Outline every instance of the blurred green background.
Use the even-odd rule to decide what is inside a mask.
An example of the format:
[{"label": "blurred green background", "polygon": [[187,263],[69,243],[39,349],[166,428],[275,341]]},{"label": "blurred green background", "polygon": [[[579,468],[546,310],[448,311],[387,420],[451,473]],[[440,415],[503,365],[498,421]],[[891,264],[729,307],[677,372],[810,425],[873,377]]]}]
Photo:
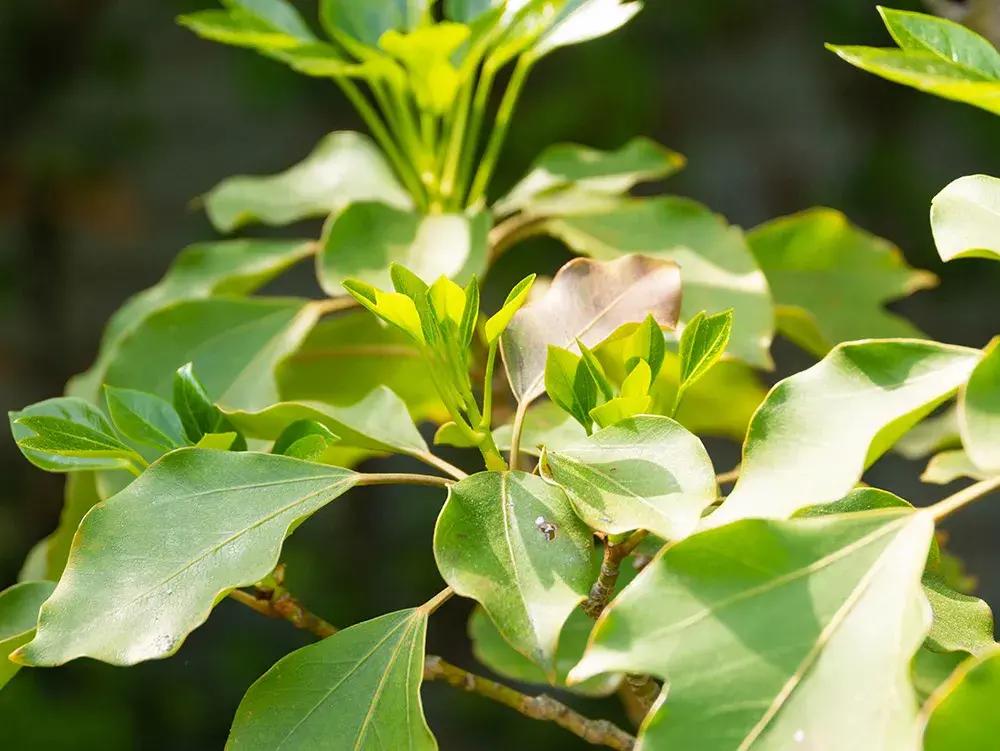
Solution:
[{"label": "blurred green background", "polygon": [[[301,158],[330,130],[358,128],[359,123],[333,85],[295,75],[252,54],[203,42],[173,24],[174,15],[209,3],[108,0],[5,0],[0,6],[0,389],[5,409],[17,408],[60,392],[67,377],[89,366],[103,323],[128,295],[155,282],[181,247],[215,235],[192,199],[229,174],[277,171]],[[532,77],[502,162],[496,188],[509,186],[544,146],[564,139],[607,148],[643,133],[687,155],[690,167],[669,182],[667,190],[699,199],[743,227],[818,204],[843,209],[854,222],[901,245],[910,263],[941,275],[941,286],[894,306],[936,339],[981,347],[1000,327],[1000,266],[981,260],[939,264],[926,220],[931,197],[951,179],[973,172],[1000,174],[1000,121],[988,114],[891,85],[847,66],[823,49],[823,42],[887,44],[873,3],[856,0],[648,0],[646,10],[621,33],[547,58]],[[57,671],[24,671],[0,695],[0,747],[12,749],[221,749],[233,713],[246,687],[305,636],[226,601],[173,659],[124,670],[82,660]],[[347,624],[420,602],[441,587],[429,549],[439,499],[432,493],[367,490],[328,508],[300,530],[285,548],[291,588],[334,623]],[[581,748],[573,736],[438,685],[423,689],[429,720],[444,749]],[[8,439],[0,444],[0,586],[11,584],[30,546],[55,526],[61,502],[61,480],[30,468]],[[950,522],[953,546],[982,581],[981,594],[1000,606],[1000,505],[985,503]],[[889,456],[867,478],[920,504],[948,491],[919,484],[920,464]],[[434,617],[428,647],[465,666],[473,665],[462,639],[468,607],[454,602]],[[545,243],[507,255],[491,277],[494,293],[528,269],[549,272],[567,258],[559,247]],[[769,380],[810,364],[808,358],[780,341],[775,350],[780,369]],[[282,292],[319,294],[306,267],[278,285]],[[587,711],[621,720],[610,701]],[[737,448],[722,446],[718,466],[727,469]],[[317,236],[314,225],[294,228],[293,236]],[[893,5],[919,11],[916,1]]]}]

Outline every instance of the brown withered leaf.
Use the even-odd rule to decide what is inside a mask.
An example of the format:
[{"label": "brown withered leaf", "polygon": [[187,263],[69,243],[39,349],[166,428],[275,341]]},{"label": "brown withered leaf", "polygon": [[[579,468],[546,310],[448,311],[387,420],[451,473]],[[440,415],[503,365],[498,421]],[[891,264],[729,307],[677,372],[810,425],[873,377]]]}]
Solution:
[{"label": "brown withered leaf", "polygon": [[681,285],[680,270],[676,263],[638,255],[630,255],[608,262],[601,262],[583,258],[574,259],[561,268],[543,296],[528,304],[516,314],[501,341],[501,350],[513,393],[519,402],[532,401],[544,392],[544,372],[548,346],[554,345],[576,351],[577,338],[590,347],[598,344],[625,324],[642,321],[651,313],[662,327],[672,328],[677,324],[681,302]]}]

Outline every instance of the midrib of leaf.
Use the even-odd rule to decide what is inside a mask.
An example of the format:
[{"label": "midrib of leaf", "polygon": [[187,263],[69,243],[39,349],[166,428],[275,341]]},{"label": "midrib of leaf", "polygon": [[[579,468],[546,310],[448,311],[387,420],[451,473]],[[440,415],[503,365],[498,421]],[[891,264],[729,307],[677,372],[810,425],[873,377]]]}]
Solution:
[{"label": "midrib of leaf", "polygon": [[[744,738],[737,751],[749,751],[753,743],[757,740],[801,683],[837,630],[850,614],[869,588],[873,580],[884,564],[885,555],[891,550],[891,545],[880,553],[876,560],[820,633],[815,643],[793,672],[761,718]],[[859,549],[858,543],[862,543],[861,548],[878,538],[888,531],[896,532],[897,523],[888,523],[883,527],[854,544],[844,549]],[[908,515],[901,518],[900,522],[908,522],[913,519]]]},{"label": "midrib of leaf", "polygon": [[[305,503],[311,499],[335,488],[345,480],[343,478],[332,484],[301,497],[281,508],[245,527],[216,545],[209,548],[165,578],[129,601],[114,608],[109,615],[116,615],[126,608],[144,599],[211,555],[216,553],[220,550],[251,531],[269,522],[297,506]],[[275,485],[290,484],[300,480],[287,480],[243,486],[234,489],[262,488]],[[184,500],[229,490],[225,489],[193,494],[189,496],[184,496]],[[314,479],[322,479],[323,476]]]},{"label": "midrib of leaf", "polygon": [[276,751],[282,747],[298,730],[354,673],[358,671],[373,654],[401,628],[405,626],[406,622],[401,622],[387,633],[341,678],[329,689],[289,731],[276,747]]},{"label": "midrib of leaf", "polygon": [[[360,727],[353,751],[360,751],[362,744],[374,717],[375,709],[383,693],[388,676],[394,667],[400,652],[410,636],[409,632],[416,624],[416,619],[412,615],[407,618],[405,625],[406,630],[393,649],[385,669],[382,673],[375,691],[370,702],[369,707]],[[409,691],[407,691],[407,719],[409,719]]]},{"label": "midrib of leaf", "polygon": [[[119,453],[125,450],[124,446],[118,443],[112,443],[110,439],[100,440],[94,436],[100,435],[95,432],[91,435],[76,433],[53,427],[52,428],[46,427],[43,434],[37,434],[33,437],[44,440],[47,436],[58,436],[69,439],[73,442],[77,442],[83,444],[90,444],[97,447],[102,450],[111,450]],[[23,440],[28,441],[33,440],[30,437]]]},{"label": "midrib of leaf", "polygon": [[[656,631],[658,636],[672,633],[694,625],[726,608],[796,581],[801,578],[820,571],[873,542],[894,529],[894,524],[890,522],[850,544],[806,566],[752,588],[723,599],[704,609],[673,624],[666,629]],[[670,551],[678,542],[668,545],[661,557]],[[898,515],[899,510],[893,510]],[[873,516],[879,513],[874,511]]]}]

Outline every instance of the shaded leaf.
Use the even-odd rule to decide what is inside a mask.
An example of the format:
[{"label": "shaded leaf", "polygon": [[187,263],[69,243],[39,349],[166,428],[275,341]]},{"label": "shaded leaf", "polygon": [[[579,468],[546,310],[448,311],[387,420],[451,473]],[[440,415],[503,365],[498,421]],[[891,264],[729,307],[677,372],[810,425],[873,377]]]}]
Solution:
[{"label": "shaded leaf", "polygon": [[188,448],[167,454],[122,492],[93,508],[82,521],[64,573],[51,599],[42,607],[36,638],[19,651],[16,658],[24,664],[52,666],[86,655],[118,666],[173,655],[189,632],[206,620],[213,605],[232,589],[259,581],[275,568],[284,538],[301,522],[354,485],[358,477],[350,471],[267,454],[235,453]]},{"label": "shaded leaf", "polygon": [[919,584],[934,526],[930,516],[903,510],[890,510],[786,522],[748,520],[698,534],[667,548],[619,595],[600,619],[581,663],[570,674],[571,681],[610,671],[649,673],[669,680],[669,686],[639,730],[645,748],[697,748],[701,751],[805,747],[833,738],[844,748],[877,751],[915,747],[917,703],[909,679],[909,664],[929,625],[929,612]]},{"label": "shaded leaf", "polygon": [[899,437],[953,394],[966,379],[981,356],[977,350],[916,340],[872,340],[838,345],[819,363],[778,383],[755,414],[747,432],[740,478],[727,500],[708,519],[713,526],[746,517],[783,518],[802,507],[842,498],[857,482],[865,469],[889,449]]},{"label": "shaded leaf", "polygon": [[335,218],[326,230],[322,248],[317,259],[317,269],[322,287],[331,295],[342,294],[341,285],[346,279],[356,279],[380,288],[391,286],[390,267],[394,263],[405,266],[429,284],[442,275],[463,283],[485,269],[489,223],[488,215],[482,212],[473,216],[458,214],[426,215],[382,203],[360,202],[353,204]]},{"label": "shaded leaf", "polygon": [[629,253],[639,253],[656,258],[673,260],[680,265],[683,290],[682,321],[687,321],[699,311],[714,313],[733,308],[734,322],[730,353],[754,366],[768,368],[772,366],[769,350],[774,330],[774,311],[768,284],[741,231],[693,200],[672,197],[621,200],[591,211],[549,218],[543,228],[577,252],[601,260],[613,259]]},{"label": "shaded leaf", "polygon": [[560,632],[574,608],[585,599],[590,586],[593,546],[590,531],[577,519],[565,494],[537,477],[521,472],[488,472],[476,474],[452,486],[437,523],[434,538],[434,554],[442,576],[458,594],[480,601],[509,644],[551,673]]},{"label": "shaded leaf", "polygon": [[971,658],[962,663],[931,697],[922,712],[927,723],[924,730],[923,748],[927,751],[989,751],[995,747],[1000,730],[1000,717],[995,710],[1000,696],[1000,647],[978,658]]},{"label": "shaded leaf", "polygon": [[597,345],[625,323],[640,322],[651,314],[661,326],[670,328],[676,324],[680,301],[680,274],[675,263],[632,255],[605,263],[577,258],[562,267],[543,296],[529,303],[516,313],[501,340],[501,349],[513,393],[519,401],[532,401],[543,392],[545,364],[549,345],[572,349],[578,340],[589,346]]},{"label": "shaded leaf", "polygon": [[897,247],[852,225],[841,212],[823,208],[815,208],[793,215],[773,220],[756,228],[747,235],[750,247],[766,276],[777,306],[778,330],[799,346],[821,358],[837,343],[864,338],[923,337],[922,333],[908,321],[884,308],[884,304],[935,285],[938,279],[931,273],[910,268]]},{"label": "shaded leaf", "polygon": [[326,30],[333,38],[355,40],[371,47],[376,47],[383,34],[390,30],[407,31],[413,30],[427,18],[429,4],[428,0],[366,0],[362,3],[352,0],[320,0],[321,19]]},{"label": "shaded leaf", "polygon": [[922,482],[941,485],[947,485],[959,479],[968,478],[979,480],[987,479],[988,474],[977,467],[963,449],[942,451],[931,458],[920,477]]},{"label": "shaded leaf", "polygon": [[[173,402],[183,426],[188,439],[200,447],[220,448],[226,451],[237,442],[239,450],[245,450],[247,446],[242,436],[238,436],[231,423],[222,412],[213,402],[194,373],[192,364],[188,363],[179,369],[174,376],[172,390]],[[218,435],[232,435],[232,439],[210,438]],[[204,442],[208,437],[208,444]]]},{"label": "shaded leaf", "polygon": [[220,232],[230,232],[244,225],[255,222],[276,226],[288,224],[308,217],[323,216],[341,211],[351,204],[360,201],[378,201],[405,211],[412,205],[411,198],[401,185],[381,152],[367,136],[349,131],[341,131],[326,135],[303,161],[283,172],[272,176],[240,176],[227,178],[205,195],[205,208],[212,223]]},{"label": "shaded leaf", "polygon": [[715,472],[708,454],[698,438],[669,418],[645,415],[620,422],[570,446],[547,451],[544,455],[543,476],[558,484],[566,493],[580,517],[593,529],[614,534],[645,528],[666,539],[681,539],[694,531],[703,510],[717,499]]},{"label": "shaded leaf", "polygon": [[105,386],[104,392],[109,414],[117,429],[124,436],[139,443],[165,452],[189,444],[180,416],[170,403],[154,395],[138,391]]},{"label": "shaded leaf", "polygon": [[961,440],[959,431],[957,406],[951,405],[938,414],[925,419],[904,435],[895,446],[895,450],[908,459],[919,459],[936,452],[961,447]]},{"label": "shaded leaf", "polygon": [[537,201],[559,200],[561,209],[570,210],[571,205],[565,198],[566,191],[615,195],[625,194],[640,182],[663,179],[679,171],[685,164],[685,158],[647,138],[636,137],[615,151],[602,151],[574,144],[559,144],[548,147],[534,162],[529,173],[495,204],[494,211],[501,215],[521,211],[533,212]]},{"label": "shaded leaf", "polygon": [[339,442],[339,438],[327,427],[323,424],[314,420],[304,419],[292,423],[284,429],[274,442],[271,453],[283,455],[303,460],[324,463],[322,459],[327,450]]},{"label": "shaded leaf", "polygon": [[[959,178],[948,185],[933,199],[931,209],[931,223],[935,241],[940,256],[945,262],[958,258],[984,258],[1000,260],[1000,179],[984,175],[973,175]],[[998,111],[1000,111],[1000,84],[998,84]]]},{"label": "shaded leaf", "polygon": [[353,626],[285,656],[252,685],[239,705],[226,747],[235,751],[242,749],[286,748],[303,749],[407,749],[411,751],[431,751],[438,746],[423,716],[420,693],[423,670],[427,613],[419,608],[391,613]]},{"label": "shaded leaf", "polygon": [[990,476],[1000,474],[1000,337],[996,337],[986,348],[982,359],[974,369],[968,381],[960,390],[958,404],[959,423],[964,449],[972,463],[982,472]]},{"label": "shaded leaf", "polygon": [[[547,21],[548,27],[531,49],[529,54],[534,59],[540,58],[561,47],[569,46],[592,40],[616,31],[634,17],[642,7],[642,3],[619,0],[565,0],[560,7],[551,21]],[[546,17],[551,15],[551,4],[540,4]]]},{"label": "shaded leaf", "polygon": [[545,371],[545,389],[550,399],[570,415],[589,432],[592,422],[590,412],[597,404],[598,397],[596,384],[589,368],[582,358],[564,349],[549,345]]},{"label": "shaded leaf", "polygon": [[56,585],[50,581],[26,581],[10,587],[0,592],[0,688],[7,684],[22,666],[7,659],[11,653],[29,641],[34,635],[39,609],[44,601],[51,595]]}]

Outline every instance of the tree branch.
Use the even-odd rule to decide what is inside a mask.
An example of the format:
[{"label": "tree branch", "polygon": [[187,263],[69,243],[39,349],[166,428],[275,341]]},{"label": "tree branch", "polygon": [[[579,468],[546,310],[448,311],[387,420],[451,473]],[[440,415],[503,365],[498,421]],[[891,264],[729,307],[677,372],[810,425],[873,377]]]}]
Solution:
[{"label": "tree branch", "polygon": [[[632,751],[635,741],[633,737],[609,721],[590,719],[547,695],[530,696],[492,680],[471,673],[449,663],[434,654],[425,658],[424,679],[428,681],[440,681],[464,691],[476,694],[511,708],[532,719],[552,722],[594,745],[601,745],[620,751]],[[280,585],[284,575],[283,566],[278,566],[273,577],[277,586],[272,589],[264,584],[255,594],[238,589],[230,593],[231,598],[267,617],[283,619],[300,629],[307,631],[322,639],[337,633],[337,628],[304,608],[301,603]],[[449,587],[426,604],[432,608],[452,595]]]},{"label": "tree branch", "polygon": [[444,682],[453,687],[470,693],[474,693],[511,708],[532,719],[543,721],[551,721],[590,743],[624,751],[634,748],[635,738],[607,720],[592,720],[578,713],[569,707],[547,695],[529,696],[497,682],[474,674],[450,664],[438,656],[430,655],[425,659],[424,679]]}]

